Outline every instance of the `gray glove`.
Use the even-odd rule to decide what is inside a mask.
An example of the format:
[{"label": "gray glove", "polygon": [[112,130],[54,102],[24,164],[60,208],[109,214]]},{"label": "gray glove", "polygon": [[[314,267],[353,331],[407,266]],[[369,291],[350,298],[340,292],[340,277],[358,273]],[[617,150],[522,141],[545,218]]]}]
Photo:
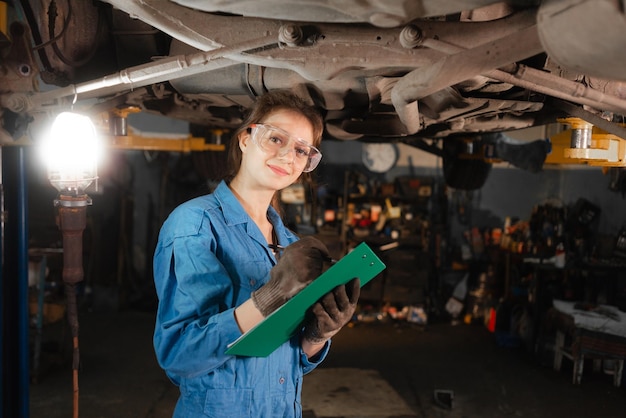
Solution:
[{"label": "gray glove", "polygon": [[307,236],[286,247],[276,265],[270,270],[270,280],[263,286],[251,294],[252,301],[259,311],[266,317],[309,284],[323,272],[324,262],[329,259],[328,250],[322,242],[311,236]]},{"label": "gray glove", "polygon": [[345,285],[338,286],[320,299],[320,301],[313,305],[310,312],[311,316],[305,324],[304,333],[304,338],[314,344],[319,344],[329,339],[333,336],[345,325],[350,321],[355,311],[360,293],[360,278],[354,278]]}]

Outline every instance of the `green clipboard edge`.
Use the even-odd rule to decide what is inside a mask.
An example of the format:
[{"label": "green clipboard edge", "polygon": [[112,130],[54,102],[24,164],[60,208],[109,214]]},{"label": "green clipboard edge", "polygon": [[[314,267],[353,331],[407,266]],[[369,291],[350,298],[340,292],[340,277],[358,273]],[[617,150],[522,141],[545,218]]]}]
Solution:
[{"label": "green clipboard edge", "polygon": [[324,295],[337,286],[344,284],[358,276],[362,287],[386,268],[385,264],[380,260],[367,244],[363,242],[342,258],[296,295],[254,327],[240,337],[228,347],[225,354],[254,357],[266,357],[287,340],[298,330],[305,317],[306,311]]}]

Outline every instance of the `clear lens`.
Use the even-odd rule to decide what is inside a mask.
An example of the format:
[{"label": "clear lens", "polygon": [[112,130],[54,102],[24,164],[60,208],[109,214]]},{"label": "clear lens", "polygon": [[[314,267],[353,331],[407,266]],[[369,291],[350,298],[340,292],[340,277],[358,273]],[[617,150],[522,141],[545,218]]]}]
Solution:
[{"label": "clear lens", "polygon": [[251,125],[252,131],[252,139],[260,148],[267,152],[281,154],[294,150],[294,161],[300,166],[304,165],[303,172],[309,172],[315,169],[323,156],[320,151],[302,139],[294,136],[287,132],[279,128],[264,124],[255,124]]}]

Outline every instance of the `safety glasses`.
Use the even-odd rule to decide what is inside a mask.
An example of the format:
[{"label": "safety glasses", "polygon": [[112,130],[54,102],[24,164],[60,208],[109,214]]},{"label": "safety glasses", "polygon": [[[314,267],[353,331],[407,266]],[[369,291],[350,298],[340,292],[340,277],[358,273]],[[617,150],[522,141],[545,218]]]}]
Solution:
[{"label": "safety glasses", "polygon": [[302,172],[311,172],[317,167],[322,157],[321,152],[301,138],[296,137],[284,130],[271,125],[258,123],[250,125],[252,141],[260,147],[264,151],[270,153],[274,153],[278,155],[283,155],[292,150],[294,151],[294,161],[298,167],[304,167]]}]

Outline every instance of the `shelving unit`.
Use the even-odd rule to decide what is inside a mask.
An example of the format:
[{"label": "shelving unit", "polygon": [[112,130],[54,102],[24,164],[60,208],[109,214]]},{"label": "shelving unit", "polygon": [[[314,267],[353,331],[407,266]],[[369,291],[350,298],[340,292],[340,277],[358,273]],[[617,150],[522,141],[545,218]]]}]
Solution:
[{"label": "shelving unit", "polygon": [[436,285],[437,269],[441,262],[440,257],[441,252],[437,247],[442,240],[440,234],[446,229],[441,226],[445,223],[445,210],[443,217],[438,203],[441,188],[432,177],[398,177],[391,183],[359,184],[366,177],[356,171],[348,170],[344,172],[343,195],[337,197],[336,204],[332,204],[336,213],[328,217],[334,219],[332,226],[338,229],[342,253],[345,254],[362,242],[366,242],[381,258],[387,267],[380,277],[372,281],[362,289],[361,300],[382,306],[386,304],[398,306],[428,305],[430,293]]}]

